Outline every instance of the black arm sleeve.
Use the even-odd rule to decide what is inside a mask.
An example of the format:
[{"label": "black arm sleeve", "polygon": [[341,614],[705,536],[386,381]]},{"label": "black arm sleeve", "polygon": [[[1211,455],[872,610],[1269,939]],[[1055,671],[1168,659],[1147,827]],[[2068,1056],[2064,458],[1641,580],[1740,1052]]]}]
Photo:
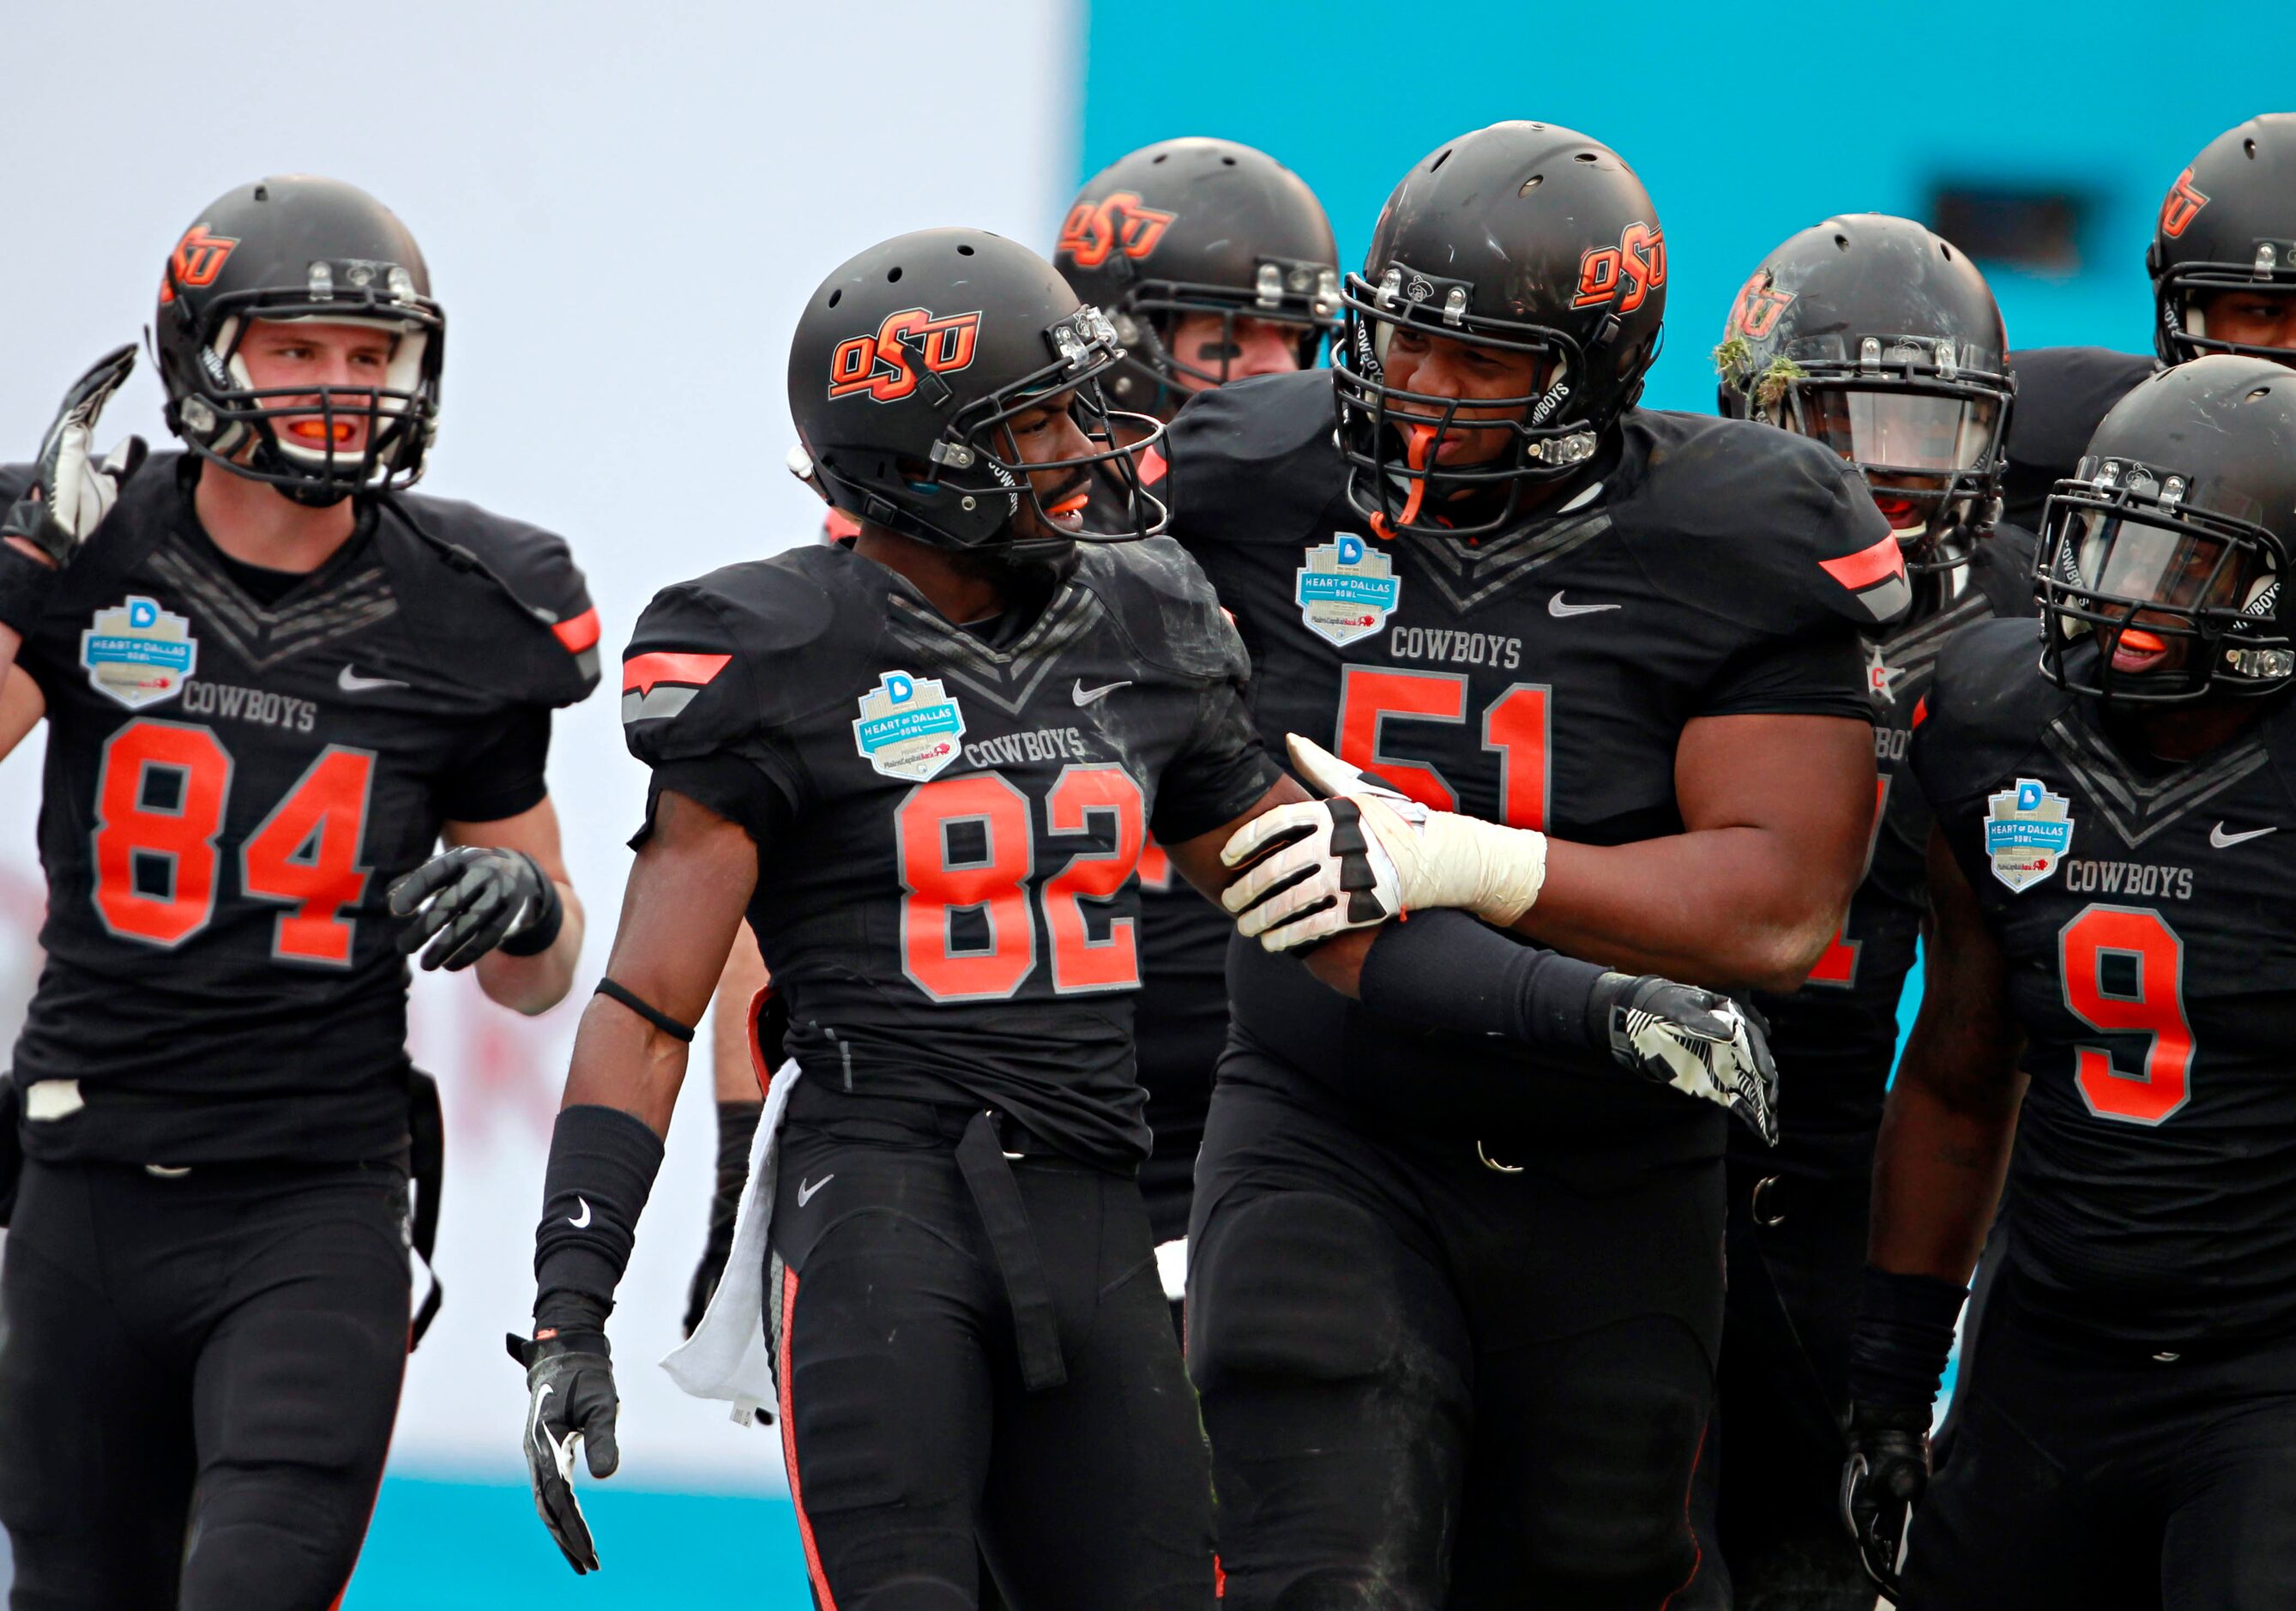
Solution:
[{"label": "black arm sleeve", "polygon": [[489,822],[518,815],[538,804],[546,795],[545,771],[551,736],[551,713],[546,708],[521,703],[487,719],[475,728],[453,766],[441,780],[437,799],[442,817],[453,822]]},{"label": "black arm sleeve", "polygon": [[1382,927],[1366,954],[1360,975],[1360,996],[1365,1007],[1404,1023],[1447,1032],[1491,1035],[1529,1044],[1608,1051],[1608,1008],[1627,978],[1599,966],[1510,938],[1463,911],[1431,908]]}]

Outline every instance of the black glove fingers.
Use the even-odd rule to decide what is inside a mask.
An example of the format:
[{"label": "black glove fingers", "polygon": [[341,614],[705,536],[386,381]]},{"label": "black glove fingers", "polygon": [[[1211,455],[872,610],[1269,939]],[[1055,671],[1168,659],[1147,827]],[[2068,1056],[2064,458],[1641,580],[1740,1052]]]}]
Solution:
[{"label": "black glove fingers", "polygon": [[393,883],[389,891],[390,909],[395,916],[406,917],[414,913],[426,898],[453,881],[461,874],[469,859],[463,849],[458,849],[436,856]]},{"label": "black glove fingers", "polygon": [[463,971],[496,946],[512,924],[518,908],[508,900],[500,888],[489,886],[480,893],[440,934],[422,958],[422,966],[427,969],[443,968],[450,972]]}]

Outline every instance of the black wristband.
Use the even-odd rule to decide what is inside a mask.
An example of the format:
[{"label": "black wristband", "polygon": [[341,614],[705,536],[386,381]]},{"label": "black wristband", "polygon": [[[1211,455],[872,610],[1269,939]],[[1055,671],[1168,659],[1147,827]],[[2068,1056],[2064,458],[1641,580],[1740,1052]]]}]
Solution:
[{"label": "black wristband", "polygon": [[1851,1342],[1849,1385],[1851,1399],[1877,1406],[1925,1406],[1933,1403],[1953,1345],[1956,1325],[1969,1289],[1939,1278],[1888,1271],[1868,1264],[1864,1268],[1859,1304]]},{"label": "black wristband", "polygon": [[611,1309],[616,1286],[626,1269],[634,1243],[635,1229],[663,1158],[663,1140],[634,1114],[604,1106],[581,1105],[562,1110],[556,1120],[545,1173],[545,1199],[536,1237],[535,1265],[539,1317],[557,1292],[582,1295]]},{"label": "black wristband", "polygon": [[20,637],[29,637],[48,605],[61,580],[61,569],[26,554],[12,544],[0,541],[0,625],[13,629]]},{"label": "black wristband", "polygon": [[506,955],[523,958],[538,955],[549,949],[561,933],[564,914],[562,900],[556,884],[529,854],[516,851],[534,866],[541,885],[541,908],[526,925],[504,939],[496,949]]},{"label": "black wristband", "polygon": [[1365,1007],[1421,1028],[1495,1036],[1525,1043],[1578,1048],[1605,1048],[1608,1040],[1589,1039],[1590,995],[1606,976],[1604,969],[1512,938],[1462,911],[1437,908],[1414,913],[1408,921],[1385,925],[1367,949],[1358,983]]}]

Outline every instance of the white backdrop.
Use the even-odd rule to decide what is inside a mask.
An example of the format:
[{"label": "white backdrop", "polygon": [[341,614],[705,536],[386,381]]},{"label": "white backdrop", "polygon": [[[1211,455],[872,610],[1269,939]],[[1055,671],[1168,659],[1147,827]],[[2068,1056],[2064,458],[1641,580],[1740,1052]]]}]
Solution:
[{"label": "white backdrop", "polygon": [[[991,8],[886,0],[849,5],[416,0],[375,8],[270,6],[226,16],[160,0],[13,8],[4,141],[12,205],[0,265],[0,458],[28,457],[64,386],[99,352],[142,330],[167,251],[213,195],[268,172],[316,171],[357,182],[392,206],[422,242],[449,321],[443,430],[425,486],[549,525],[570,538],[603,617],[609,686],[559,723],[550,777],[592,924],[578,999],[605,956],[644,785],[617,731],[612,659],[654,588],[809,537],[819,505],[785,473],[784,350],[796,305],[831,267],[877,238],[911,227],[969,222],[1044,245],[1071,184],[1083,43],[1070,0],[1000,0]],[[394,1456],[398,1467],[514,1469],[522,1390],[500,1337],[525,1323],[543,1156],[579,999],[532,1023],[492,1007],[465,982],[417,989],[414,1051],[446,1088],[449,1161],[440,1246],[447,1306],[411,1369]],[[777,1448],[675,1391],[651,1362],[672,1344],[703,1221],[712,1143],[707,1069],[698,1056],[613,1327],[622,1377],[626,1484],[779,1484]],[[41,897],[32,837],[39,781],[36,739],[0,767],[0,1035],[11,1041],[30,980]],[[158,387],[144,369],[113,405],[107,429],[161,438]]]}]

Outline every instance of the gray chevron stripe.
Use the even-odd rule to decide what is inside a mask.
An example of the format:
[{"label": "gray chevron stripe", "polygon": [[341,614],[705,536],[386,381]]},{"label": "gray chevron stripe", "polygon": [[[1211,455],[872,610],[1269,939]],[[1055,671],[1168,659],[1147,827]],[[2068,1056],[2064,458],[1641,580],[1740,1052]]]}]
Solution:
[{"label": "gray chevron stripe", "polygon": [[275,610],[258,604],[215,567],[172,542],[153,552],[153,571],[178,588],[201,609],[203,626],[217,632],[250,668],[263,670],[386,620],[398,612],[398,602],[381,567],[366,568],[314,596]]},{"label": "gray chevron stripe", "polygon": [[1405,538],[1423,563],[1423,571],[1456,612],[1463,614],[1529,576],[1536,569],[1580,548],[1611,529],[1611,516],[1604,508],[1542,522],[1471,547],[1460,540],[1414,533]]},{"label": "gray chevron stripe", "polygon": [[931,664],[935,674],[953,680],[1010,716],[1018,716],[1037,692],[1062,653],[1100,622],[1105,612],[1097,594],[1070,587],[1048,605],[1036,622],[1009,651],[996,652],[927,607],[894,593],[888,628],[892,639]]},{"label": "gray chevron stripe", "polygon": [[2064,715],[2053,722],[2044,738],[2045,745],[2083,782],[2110,825],[2133,850],[2267,763],[2268,754],[2261,742],[2251,738],[2199,769],[2177,771],[2156,781],[2139,779],[2100,737]]}]

